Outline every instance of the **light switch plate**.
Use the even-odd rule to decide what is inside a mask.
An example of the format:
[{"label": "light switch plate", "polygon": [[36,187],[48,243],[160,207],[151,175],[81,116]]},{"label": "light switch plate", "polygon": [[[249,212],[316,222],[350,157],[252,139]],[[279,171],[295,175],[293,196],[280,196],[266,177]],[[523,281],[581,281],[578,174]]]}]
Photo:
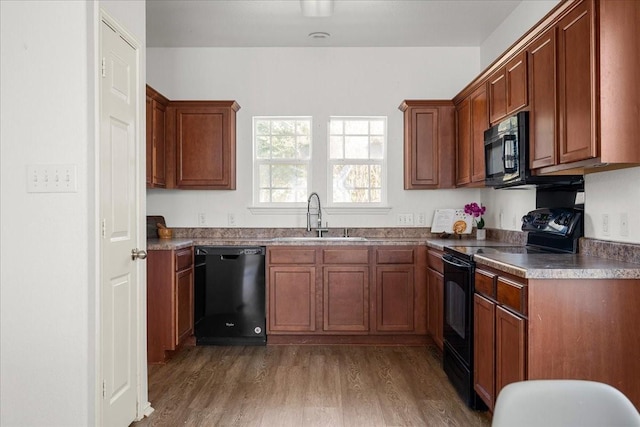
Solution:
[{"label": "light switch plate", "polygon": [[37,165],[27,165],[27,192],[32,193],[58,193],[77,192],[77,167],[73,164],[41,164]]}]

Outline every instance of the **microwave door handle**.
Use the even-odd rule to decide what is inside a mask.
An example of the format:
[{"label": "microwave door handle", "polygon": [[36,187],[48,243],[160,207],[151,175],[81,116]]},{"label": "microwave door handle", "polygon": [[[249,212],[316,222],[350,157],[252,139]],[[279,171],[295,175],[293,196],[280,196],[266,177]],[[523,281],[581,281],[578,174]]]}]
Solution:
[{"label": "microwave door handle", "polygon": [[512,173],[516,171],[515,162],[515,137],[512,135],[505,135],[503,138],[503,168],[506,173]]}]

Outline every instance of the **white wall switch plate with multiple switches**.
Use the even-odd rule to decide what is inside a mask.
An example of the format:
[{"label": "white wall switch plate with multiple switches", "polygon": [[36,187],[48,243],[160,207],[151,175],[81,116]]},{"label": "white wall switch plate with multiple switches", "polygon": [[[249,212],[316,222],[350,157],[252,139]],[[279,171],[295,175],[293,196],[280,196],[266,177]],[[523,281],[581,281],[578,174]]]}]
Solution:
[{"label": "white wall switch plate with multiple switches", "polygon": [[413,218],[414,220],[413,215],[412,213],[405,213],[401,214],[398,214],[397,219],[397,225],[404,226],[413,226],[414,223]]},{"label": "white wall switch plate with multiple switches", "polygon": [[27,192],[32,193],[54,193],[77,192],[77,176],[76,165],[70,164],[42,164],[38,165],[27,165]]}]

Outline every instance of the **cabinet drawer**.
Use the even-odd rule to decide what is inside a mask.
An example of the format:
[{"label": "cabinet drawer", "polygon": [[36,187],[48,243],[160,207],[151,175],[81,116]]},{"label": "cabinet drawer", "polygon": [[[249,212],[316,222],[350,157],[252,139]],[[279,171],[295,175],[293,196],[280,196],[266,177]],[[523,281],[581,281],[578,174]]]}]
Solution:
[{"label": "cabinet drawer", "polygon": [[367,248],[360,249],[323,249],[323,262],[326,264],[368,264],[368,259],[369,253]]},{"label": "cabinet drawer", "polygon": [[399,249],[378,249],[376,252],[376,264],[414,264],[414,248],[405,248]]},{"label": "cabinet drawer", "polygon": [[191,267],[193,263],[192,248],[187,248],[185,249],[181,249],[176,251],[175,256],[176,271],[184,270]]},{"label": "cabinet drawer", "polygon": [[268,250],[268,260],[269,264],[315,264],[316,260],[316,251],[314,248],[304,247],[289,247],[285,248],[279,248],[275,249],[273,248]]},{"label": "cabinet drawer", "polygon": [[438,251],[432,250],[428,250],[428,266],[432,269],[442,274],[444,273],[444,264],[442,258],[442,253]]},{"label": "cabinet drawer", "polygon": [[527,289],[524,284],[516,282],[500,277],[497,279],[497,298],[498,302],[526,316],[526,297]]},{"label": "cabinet drawer", "polygon": [[496,289],[495,287],[497,275],[490,272],[477,269],[475,276],[475,288],[476,292],[484,294],[493,298],[497,297],[496,296]]}]

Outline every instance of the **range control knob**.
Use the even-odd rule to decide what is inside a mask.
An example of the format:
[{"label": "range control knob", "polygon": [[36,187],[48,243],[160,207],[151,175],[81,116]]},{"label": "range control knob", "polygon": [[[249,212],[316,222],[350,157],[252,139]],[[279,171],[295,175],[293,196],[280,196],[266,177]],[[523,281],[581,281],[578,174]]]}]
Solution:
[{"label": "range control knob", "polygon": [[531,223],[533,220],[534,219],[532,215],[527,214],[522,217],[522,222],[526,224],[529,223]]}]

